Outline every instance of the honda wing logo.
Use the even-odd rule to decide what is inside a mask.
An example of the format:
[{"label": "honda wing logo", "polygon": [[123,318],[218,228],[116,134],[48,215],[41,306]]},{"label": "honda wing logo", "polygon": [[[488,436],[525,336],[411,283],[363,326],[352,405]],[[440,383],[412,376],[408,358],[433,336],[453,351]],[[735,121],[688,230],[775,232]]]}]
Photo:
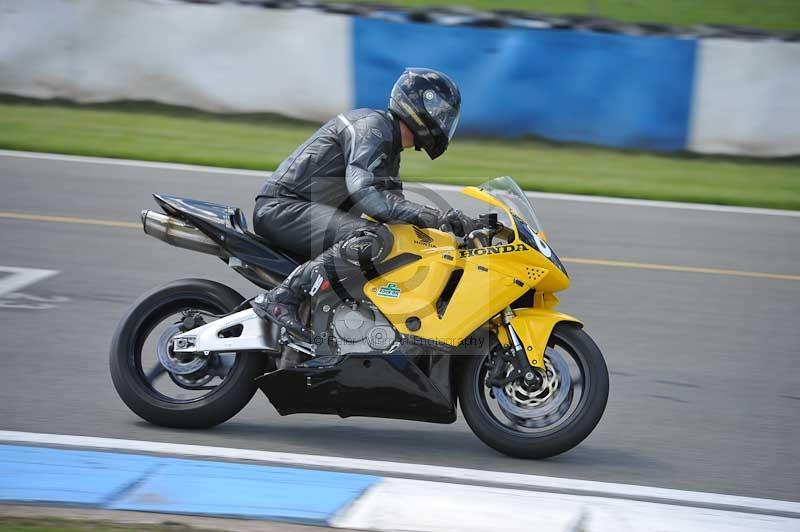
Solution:
[{"label": "honda wing logo", "polygon": [[419,228],[413,225],[413,229],[417,238],[418,239],[413,242],[417,244],[428,247],[434,247],[433,245],[434,239],[427,234]]}]

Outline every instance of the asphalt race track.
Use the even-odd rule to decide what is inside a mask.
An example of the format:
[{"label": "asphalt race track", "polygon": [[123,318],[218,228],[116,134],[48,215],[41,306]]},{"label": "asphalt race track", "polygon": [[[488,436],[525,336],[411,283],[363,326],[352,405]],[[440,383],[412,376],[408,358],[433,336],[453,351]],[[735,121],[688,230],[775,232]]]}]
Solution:
[{"label": "asphalt race track", "polygon": [[[508,459],[480,443],[462,420],[449,426],[397,421],[302,415],[280,418],[260,393],[234,420],[212,430],[194,433],[150,426],[128,411],[112,388],[107,365],[109,342],[117,321],[127,306],[144,291],[177,278],[200,276],[230,284],[247,295],[256,290],[215,258],[173,248],[143,234],[138,226],[140,209],[155,208],[150,192],[172,193],[250,208],[261,177],[243,172],[228,176],[222,172],[0,156],[0,429],[188,443],[466,467],[800,501],[800,299],[800,217],[794,216],[538,199],[534,202],[552,243],[570,271],[574,287],[560,295],[563,311],[580,317],[605,354],[611,371],[612,394],[603,422],[581,446],[557,458],[539,462]],[[440,197],[460,206],[458,193],[438,190]],[[687,271],[684,267],[709,269],[704,273]],[[738,270],[744,275],[730,275],[720,270]]]}]

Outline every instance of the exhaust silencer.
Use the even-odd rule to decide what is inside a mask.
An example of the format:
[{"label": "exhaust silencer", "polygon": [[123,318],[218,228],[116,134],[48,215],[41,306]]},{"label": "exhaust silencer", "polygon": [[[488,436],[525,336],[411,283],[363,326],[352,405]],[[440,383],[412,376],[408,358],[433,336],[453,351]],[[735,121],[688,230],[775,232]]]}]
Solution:
[{"label": "exhaust silencer", "polygon": [[225,258],[227,255],[218,244],[195,227],[179,219],[160,213],[144,209],[141,214],[144,231],[147,234],[174,246]]}]

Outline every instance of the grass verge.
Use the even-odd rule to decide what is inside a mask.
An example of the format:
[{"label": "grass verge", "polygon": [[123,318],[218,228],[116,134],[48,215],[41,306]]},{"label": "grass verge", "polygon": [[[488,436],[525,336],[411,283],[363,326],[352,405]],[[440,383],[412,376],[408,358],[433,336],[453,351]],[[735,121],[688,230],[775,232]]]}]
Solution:
[{"label": "grass verge", "polygon": [[[430,161],[424,154],[406,150],[403,155],[402,175],[404,179],[457,184],[476,184],[499,175],[511,175],[528,190],[793,209],[800,209],[800,159],[758,160],[726,157],[670,156],[575,145],[555,144],[531,139],[509,140],[457,138],[448,153],[436,161]],[[109,104],[85,106],[55,102],[41,102],[7,97],[0,100],[0,148],[200,164],[216,166],[272,170],[318,126],[267,115],[218,115],[154,104]]]},{"label": "grass verge", "polygon": [[152,532],[204,532],[200,529],[192,528],[179,524],[148,525],[134,524],[120,524],[104,521],[89,521],[53,518],[43,518],[39,519],[29,518],[18,518],[6,517],[0,519],[0,532],[140,532],[144,530]]},{"label": "grass verge", "polygon": [[[796,0],[579,0],[388,0],[392,4],[406,7],[445,6],[464,6],[486,10],[513,9],[542,12],[552,14],[568,14],[598,16],[628,22],[643,22],[685,26],[697,24],[718,24],[735,25],[775,31],[800,31],[800,3]],[[387,4],[387,0],[354,0],[359,2]]]}]

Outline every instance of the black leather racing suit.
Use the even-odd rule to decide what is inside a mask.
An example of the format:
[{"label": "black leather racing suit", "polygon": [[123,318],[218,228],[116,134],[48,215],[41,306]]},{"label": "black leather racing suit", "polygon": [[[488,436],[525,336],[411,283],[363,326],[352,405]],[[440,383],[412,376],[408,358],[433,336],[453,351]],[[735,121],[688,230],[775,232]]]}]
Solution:
[{"label": "black leather racing suit", "polygon": [[254,230],[270,242],[304,259],[309,259],[364,229],[376,229],[376,224],[360,217],[363,213],[380,222],[405,222],[428,228],[436,225],[440,211],[404,199],[398,175],[402,146],[399,122],[390,112],[368,109],[357,109],[339,115],[325,124],[286,159],[268,179],[257,196],[254,217]]}]

